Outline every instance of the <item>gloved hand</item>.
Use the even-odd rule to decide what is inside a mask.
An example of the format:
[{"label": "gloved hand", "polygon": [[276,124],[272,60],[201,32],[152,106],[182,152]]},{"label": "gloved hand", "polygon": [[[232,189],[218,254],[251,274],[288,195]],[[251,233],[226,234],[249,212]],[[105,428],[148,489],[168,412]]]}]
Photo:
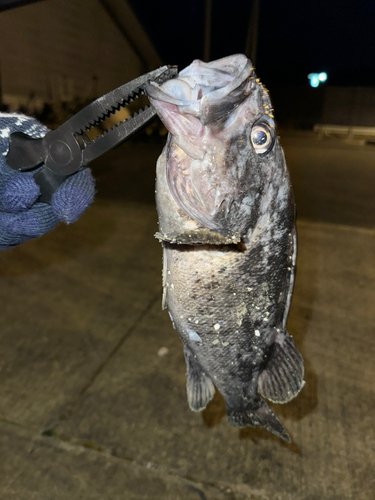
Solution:
[{"label": "gloved hand", "polygon": [[39,186],[35,182],[32,175],[36,172],[17,172],[7,166],[5,156],[9,148],[9,136],[14,132],[18,131],[23,132],[35,138],[43,137],[49,130],[33,118],[22,115],[0,113],[0,250],[11,247],[44,234],[53,229],[61,220],[68,224],[76,221],[82,213],[92,202],[95,194],[94,181],[90,170],[86,168],[66,179],[52,196],[51,205],[45,203],[37,202],[40,192]]}]

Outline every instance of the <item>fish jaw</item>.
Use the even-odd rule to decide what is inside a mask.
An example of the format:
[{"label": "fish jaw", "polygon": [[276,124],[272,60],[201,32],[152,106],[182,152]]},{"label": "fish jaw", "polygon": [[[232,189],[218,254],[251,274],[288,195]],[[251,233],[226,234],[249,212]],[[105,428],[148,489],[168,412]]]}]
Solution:
[{"label": "fish jaw", "polygon": [[[237,106],[239,101],[246,96],[241,96],[245,89],[247,80],[253,72],[251,61],[242,54],[239,54],[208,63],[196,60],[189,66],[179,73],[178,77],[161,85],[152,82],[146,87],[146,91],[153,105],[157,102],[169,103],[177,106],[179,113],[195,116],[205,125],[228,113]],[[167,118],[168,113],[161,112],[160,116],[162,120]],[[174,135],[174,130],[166,125],[169,131]]]},{"label": "fish jaw", "polygon": [[245,56],[239,54],[208,63],[197,60],[180,72],[179,77],[168,81],[161,85],[151,81],[146,87],[147,94],[158,115],[174,139],[175,143],[188,155],[192,158],[202,160],[206,154],[208,145],[212,142],[213,138],[208,126],[214,122],[225,121],[228,117],[246,98],[249,94],[253,78],[253,69],[251,63]]}]

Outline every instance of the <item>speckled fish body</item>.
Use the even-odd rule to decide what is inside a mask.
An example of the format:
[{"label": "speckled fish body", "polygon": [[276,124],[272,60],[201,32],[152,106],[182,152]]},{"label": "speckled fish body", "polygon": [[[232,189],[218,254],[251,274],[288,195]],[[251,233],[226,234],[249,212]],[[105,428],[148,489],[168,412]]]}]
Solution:
[{"label": "speckled fish body", "polygon": [[303,361],[286,327],[294,279],[296,251],[295,212],[292,190],[283,152],[276,136],[269,94],[256,77],[250,61],[244,55],[236,55],[209,63],[195,61],[174,80],[159,86],[150,83],[146,92],[169,132],[167,143],[158,161],[156,191],[159,226],[158,236],[163,246],[163,302],[183,343],[187,369],[187,394],[190,408],[195,411],[203,410],[214,394],[215,385],[224,398],[229,422],[234,425],[262,427],[286,440],[290,438],[264,399],[283,404],[295,397],[303,387]]}]

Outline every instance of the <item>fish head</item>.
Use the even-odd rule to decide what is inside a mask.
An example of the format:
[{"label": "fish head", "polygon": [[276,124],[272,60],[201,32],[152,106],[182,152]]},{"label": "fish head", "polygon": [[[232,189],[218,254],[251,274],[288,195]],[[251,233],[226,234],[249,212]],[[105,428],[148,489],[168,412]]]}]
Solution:
[{"label": "fish head", "polygon": [[255,223],[263,195],[272,179],[274,170],[284,159],[282,151],[278,144],[272,112],[272,107],[268,92],[256,77],[251,61],[244,55],[239,54],[208,63],[197,60],[179,73],[178,77],[161,85],[152,82],[145,88],[151,103],[170,134],[168,139],[166,153],[166,180],[169,190],[180,209],[202,227],[223,236],[242,235]]}]

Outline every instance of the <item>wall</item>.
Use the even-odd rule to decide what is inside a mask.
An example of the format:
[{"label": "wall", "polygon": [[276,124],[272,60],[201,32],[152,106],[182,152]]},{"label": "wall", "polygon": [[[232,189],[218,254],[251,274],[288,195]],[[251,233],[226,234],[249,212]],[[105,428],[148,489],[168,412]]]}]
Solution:
[{"label": "wall", "polygon": [[275,117],[278,123],[285,127],[290,127],[306,129],[312,128],[315,123],[319,123],[321,119],[324,99],[324,88],[320,88],[314,89],[308,85],[302,86],[290,84],[273,87],[269,89],[271,98],[275,111]]},{"label": "wall", "polygon": [[314,124],[329,124],[349,126],[366,126],[375,127],[375,88],[367,87],[337,87],[323,86],[316,88],[305,86],[297,86],[289,85],[270,88],[270,94],[275,110],[276,120],[283,126],[288,126],[296,128],[312,128]]},{"label": "wall", "polygon": [[349,88],[341,87],[326,87],[325,92],[323,110],[320,123],[327,124],[345,125],[354,126],[368,126],[375,127],[375,88],[367,87],[353,87]]},{"label": "wall", "polygon": [[98,0],[48,0],[0,13],[0,51],[1,83],[3,102],[10,103],[14,106],[18,103],[27,101],[30,92],[34,92],[36,102],[51,101],[62,99],[69,100],[75,96],[88,97],[101,95],[135,77],[143,72],[142,62],[120,32]]}]

